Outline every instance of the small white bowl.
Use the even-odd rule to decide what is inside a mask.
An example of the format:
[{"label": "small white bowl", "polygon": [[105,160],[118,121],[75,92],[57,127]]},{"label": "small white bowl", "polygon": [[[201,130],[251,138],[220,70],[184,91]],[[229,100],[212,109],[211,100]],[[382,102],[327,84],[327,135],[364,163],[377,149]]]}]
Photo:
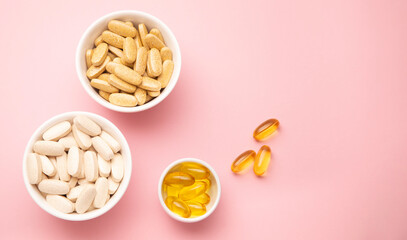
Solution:
[{"label": "small white bowl", "polygon": [[[158,186],[158,194],[159,200],[166,213],[170,216],[176,220],[187,223],[191,223],[200,221],[205,219],[213,213],[217,206],[220,200],[221,192],[221,186],[219,178],[217,174],[213,168],[209,164],[202,160],[194,158],[184,158],[173,162],[165,169],[161,175]],[[206,206],[207,210],[205,214],[197,217],[189,218],[184,218],[176,214],[169,210],[165,203],[163,195],[164,194],[162,189],[163,181],[166,175],[174,168],[180,164],[186,162],[192,162],[200,164],[204,166],[209,169],[211,173],[210,178],[211,182],[211,186],[209,192],[210,198],[211,198],[210,202]]]},{"label": "small white bowl", "polygon": [[[137,112],[146,110],[155,106],[165,99],[168,96],[175,86],[179,78],[181,67],[181,52],[177,40],[169,28],[159,19],[149,14],[138,11],[124,10],[126,11],[119,11],[108,14],[100,18],[90,25],[83,35],[76,50],[76,70],[81,83],[88,94],[97,102],[103,106],[112,110],[120,112]],[[123,107],[112,104],[101,97],[90,84],[90,82],[86,75],[87,67],[86,68],[85,51],[94,47],[94,40],[105,30],[107,30],[107,25],[109,21],[114,19],[125,21],[130,21],[134,24],[144,23],[149,30],[154,27],[160,30],[167,46],[172,50],[173,54],[174,68],[173,73],[168,85],[159,96],[153,99],[149,102],[143,105],[134,107]]]},{"label": "small white bowl", "polygon": [[[110,121],[98,115],[87,112],[67,112],[53,117],[42,124],[34,133],[30,139],[26,147],[23,160],[23,176],[25,185],[30,195],[33,199],[43,210],[56,217],[67,220],[74,221],[82,221],[92,219],[102,215],[110,210],[114,206],[116,205],[124,194],[129,184],[132,170],[132,164],[130,148],[125,138],[119,129]],[[42,140],[42,134],[50,127],[62,121],[67,120],[72,122],[73,118],[78,115],[85,115],[100,125],[102,129],[112,135],[122,146],[121,153],[125,162],[125,169],[124,176],[120,185],[116,192],[106,204],[106,205],[101,208],[82,214],[78,214],[74,213],[68,214],[63,213],[55,209],[48,204],[35,185],[30,184],[27,175],[27,161],[26,161],[28,153],[33,152],[33,144],[38,140]]]}]

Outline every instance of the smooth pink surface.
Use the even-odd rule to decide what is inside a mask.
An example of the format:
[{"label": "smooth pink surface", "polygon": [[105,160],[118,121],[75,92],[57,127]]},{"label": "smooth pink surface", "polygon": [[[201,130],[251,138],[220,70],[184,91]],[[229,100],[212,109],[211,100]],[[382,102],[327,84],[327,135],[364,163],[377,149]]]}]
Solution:
[{"label": "smooth pink surface", "polygon": [[[407,239],[407,150],[407,93],[407,2],[402,0],[268,1],[130,1],[3,1],[0,9],[1,31],[1,120],[0,203],[1,208],[0,239],[226,239]],[[22,158],[25,145],[31,135],[40,124],[54,115],[71,110],[90,111],[106,117],[122,130],[131,147],[134,165],[132,179],[126,194],[118,205],[102,217],[86,222],[69,222],[57,219],[40,209],[28,195],[22,180]],[[142,113],[123,114],[104,109],[87,95],[77,79],[74,62],[75,50],[81,35],[94,20],[107,13],[124,8],[145,11],[160,18],[172,29],[180,44],[183,62],[180,79],[172,94],[157,107]],[[221,180],[223,189],[220,205],[211,217],[200,223],[188,225],[174,221],[161,208],[157,195],[157,183],[162,170],[171,162],[182,157],[195,157],[205,160],[215,168]],[[273,151],[271,168],[265,178],[257,178],[251,172],[237,177],[229,170],[233,159],[247,149],[258,149],[261,145],[252,139],[252,131],[260,123],[270,117],[278,118],[282,124],[279,133],[266,143]]]}]

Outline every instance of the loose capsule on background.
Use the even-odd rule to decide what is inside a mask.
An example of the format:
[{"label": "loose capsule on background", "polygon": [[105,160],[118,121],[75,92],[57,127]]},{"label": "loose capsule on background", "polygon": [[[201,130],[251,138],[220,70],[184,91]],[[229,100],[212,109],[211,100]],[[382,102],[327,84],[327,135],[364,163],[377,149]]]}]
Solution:
[{"label": "loose capsule on background", "polygon": [[233,172],[237,173],[241,172],[246,169],[253,163],[256,156],[256,153],[252,150],[248,150],[239,155],[232,164],[231,169]]},{"label": "loose capsule on background", "polygon": [[164,183],[168,185],[181,187],[193,185],[195,181],[194,177],[191,175],[186,173],[180,172],[174,172],[167,174],[164,179]]},{"label": "loose capsule on background", "polygon": [[271,151],[269,147],[265,145],[263,145],[260,149],[256,155],[254,165],[254,173],[258,176],[260,176],[264,174],[267,170],[270,162],[271,156]]},{"label": "loose capsule on background", "polygon": [[276,119],[269,119],[261,124],[254,130],[253,137],[258,141],[266,140],[270,135],[276,131],[279,126],[279,121]]},{"label": "loose capsule on background", "polygon": [[208,204],[210,201],[210,196],[206,193],[204,193],[190,200],[192,201],[199,202],[203,204]]},{"label": "loose capsule on background", "polygon": [[180,168],[181,171],[187,173],[191,175],[197,180],[208,178],[210,174],[210,171],[205,167],[199,164],[191,162],[186,162],[188,163],[183,163]]},{"label": "loose capsule on background", "polygon": [[175,213],[185,218],[189,218],[191,215],[191,211],[186,203],[180,199],[176,199],[172,201],[171,207],[170,209]]},{"label": "loose capsule on background", "polygon": [[180,199],[185,201],[190,200],[204,193],[205,193],[207,186],[206,188],[206,183],[197,181],[193,185],[182,188],[179,194],[179,197]]},{"label": "loose capsule on background", "polygon": [[196,217],[196,216],[200,216],[206,213],[206,208],[204,204],[197,202],[193,201],[190,201],[186,202],[191,212],[191,216]]}]

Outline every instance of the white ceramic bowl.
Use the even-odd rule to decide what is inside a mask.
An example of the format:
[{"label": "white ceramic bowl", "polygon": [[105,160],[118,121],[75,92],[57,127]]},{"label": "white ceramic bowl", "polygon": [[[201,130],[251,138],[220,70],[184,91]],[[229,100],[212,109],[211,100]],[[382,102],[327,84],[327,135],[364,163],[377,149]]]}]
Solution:
[{"label": "white ceramic bowl", "polygon": [[[206,162],[199,159],[193,158],[184,158],[173,162],[165,169],[161,175],[158,186],[158,194],[159,200],[166,213],[173,218],[179,221],[187,223],[191,223],[200,221],[206,218],[212,214],[216,208],[220,200],[221,192],[221,186],[219,178],[217,174],[213,168]],[[205,214],[197,217],[189,218],[184,218],[172,212],[166,205],[164,200],[165,194],[162,189],[163,181],[166,175],[173,169],[180,164],[186,162],[192,162],[200,164],[204,166],[209,169],[211,173],[210,178],[211,182],[211,186],[208,194],[210,195],[211,200],[206,206],[207,210]]]},{"label": "white ceramic bowl", "polygon": [[[161,21],[157,18],[144,12],[127,10],[123,11],[119,11],[108,14],[100,18],[90,25],[83,35],[76,50],[76,68],[78,76],[82,85],[88,94],[97,102],[103,106],[112,110],[120,112],[139,112],[153,107],[158,104],[166,98],[174,88],[179,78],[181,67],[181,52],[177,40],[169,28]],[[134,24],[144,23],[149,30],[154,27],[160,30],[167,46],[172,50],[173,54],[174,68],[172,76],[168,85],[159,96],[153,99],[149,102],[143,105],[134,107],[123,107],[114,105],[102,98],[94,88],[90,84],[90,82],[86,75],[87,68],[86,65],[85,54],[86,50],[94,47],[94,40],[105,30],[107,30],[107,23],[113,19],[125,21],[130,21]]]},{"label": "white ceramic bowl", "polygon": [[[30,139],[26,147],[23,160],[23,176],[25,185],[30,195],[33,199],[43,210],[56,217],[67,220],[74,221],[80,221],[92,219],[102,215],[110,210],[114,206],[116,205],[124,194],[129,184],[132,170],[132,164],[130,148],[124,136],[116,126],[108,120],[98,115],[87,112],[67,112],[53,117],[42,124],[34,133]],[[55,209],[48,204],[35,185],[30,184],[27,175],[27,166],[26,161],[28,153],[33,152],[33,144],[42,138],[42,134],[50,127],[62,121],[67,120],[71,121],[76,115],[85,115],[100,125],[102,129],[112,135],[122,146],[121,153],[125,161],[125,169],[124,176],[120,185],[116,192],[106,204],[104,207],[82,214],[78,214],[74,213],[68,214],[63,213]]]}]

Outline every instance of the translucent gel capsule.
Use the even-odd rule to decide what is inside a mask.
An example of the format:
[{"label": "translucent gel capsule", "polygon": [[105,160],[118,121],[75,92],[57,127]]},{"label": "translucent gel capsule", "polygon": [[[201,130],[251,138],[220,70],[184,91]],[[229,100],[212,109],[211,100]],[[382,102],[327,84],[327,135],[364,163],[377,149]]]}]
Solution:
[{"label": "translucent gel capsule", "polygon": [[191,186],[190,185],[194,184],[195,181],[194,177],[189,174],[181,172],[174,172],[166,175],[165,179],[164,177],[164,182],[165,184],[177,187]]},{"label": "translucent gel capsule", "polygon": [[175,213],[185,218],[189,218],[191,215],[191,211],[187,204],[183,201],[179,199],[175,199],[174,201],[173,199],[170,210]]},{"label": "translucent gel capsule", "polygon": [[238,156],[232,164],[231,169],[234,173],[238,173],[241,172],[250,166],[253,162],[255,158],[256,154],[253,150],[248,150]]},{"label": "translucent gel capsule", "polygon": [[190,186],[182,188],[179,194],[179,197],[180,199],[185,201],[190,200],[204,193],[205,193],[206,189],[207,188],[206,183],[198,181],[196,183]]},{"label": "translucent gel capsule", "polygon": [[189,201],[187,202],[186,202],[191,212],[191,216],[194,217],[200,216],[206,213],[206,208],[204,204],[197,202],[193,201]]},{"label": "translucent gel capsule", "polygon": [[253,134],[253,137],[258,141],[266,140],[272,133],[276,131],[279,125],[279,121],[276,119],[269,119],[258,126],[255,130]]},{"label": "translucent gel capsule", "polygon": [[207,192],[210,188],[211,184],[211,180],[208,178],[203,179],[197,180],[197,181],[206,183],[206,190]]},{"label": "translucent gel capsule", "polygon": [[172,206],[173,200],[174,202],[177,198],[173,196],[169,196],[165,199],[165,203],[168,208],[172,211]]},{"label": "translucent gel capsule", "polygon": [[171,196],[178,197],[179,193],[181,189],[177,187],[164,184],[164,186],[163,184],[164,190],[167,194],[167,196]]},{"label": "translucent gel capsule", "polygon": [[256,155],[254,165],[254,173],[258,176],[260,176],[264,174],[267,170],[270,162],[271,156],[271,152],[270,148],[266,145],[263,145],[260,149]]},{"label": "translucent gel capsule", "polygon": [[192,199],[191,201],[200,202],[198,203],[207,204],[210,202],[210,196],[206,193],[204,193],[202,194],[197,197]]},{"label": "translucent gel capsule", "polygon": [[190,162],[188,163],[183,163],[181,166],[180,170],[191,175],[196,179],[204,179],[209,177],[210,173],[210,171],[205,167],[199,164]]}]

